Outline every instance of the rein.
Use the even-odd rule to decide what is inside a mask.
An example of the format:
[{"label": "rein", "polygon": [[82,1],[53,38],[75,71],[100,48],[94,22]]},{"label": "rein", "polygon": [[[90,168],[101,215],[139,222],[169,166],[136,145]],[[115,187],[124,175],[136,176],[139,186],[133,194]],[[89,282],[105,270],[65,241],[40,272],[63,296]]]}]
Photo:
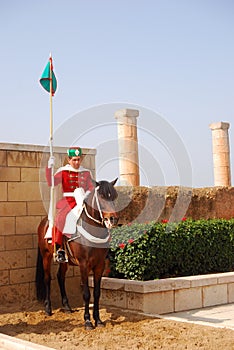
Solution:
[{"label": "rein", "polygon": [[83,206],[86,216],[95,222],[101,225],[103,225],[103,218],[102,221],[96,219],[88,213],[87,208],[84,202]]},{"label": "rein", "polygon": [[103,213],[102,213],[99,201],[97,194],[97,192],[99,188],[99,186],[97,186],[96,188],[95,186],[94,195],[92,201],[92,208],[94,208],[94,202],[96,199],[96,202],[99,213],[101,220],[101,221],[95,218],[89,214],[86,206],[84,202],[83,206],[86,216],[95,222],[103,226],[104,226],[105,221],[109,221],[109,217],[107,220],[103,218]]}]

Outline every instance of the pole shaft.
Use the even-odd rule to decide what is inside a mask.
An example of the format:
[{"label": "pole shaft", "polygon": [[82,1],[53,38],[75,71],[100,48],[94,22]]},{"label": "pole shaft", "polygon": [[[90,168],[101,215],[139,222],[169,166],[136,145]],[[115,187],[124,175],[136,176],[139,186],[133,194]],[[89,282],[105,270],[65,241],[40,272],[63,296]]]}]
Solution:
[{"label": "pole shaft", "polygon": [[[52,70],[52,56],[50,56],[50,155],[52,158],[53,154],[53,106],[52,102],[53,92]],[[51,203],[50,203],[52,211],[52,222],[53,226],[52,231],[52,235],[54,235],[54,221],[55,215],[54,196],[54,165],[52,165],[51,170],[51,182],[50,199]],[[56,246],[54,243],[54,253],[56,253]]]}]

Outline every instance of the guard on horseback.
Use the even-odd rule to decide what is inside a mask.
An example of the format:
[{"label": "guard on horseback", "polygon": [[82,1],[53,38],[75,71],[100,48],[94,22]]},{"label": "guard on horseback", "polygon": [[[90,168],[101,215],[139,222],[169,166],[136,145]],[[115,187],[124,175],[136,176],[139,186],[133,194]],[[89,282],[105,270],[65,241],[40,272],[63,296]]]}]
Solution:
[{"label": "guard on horseback", "polygon": [[[43,88],[50,93],[50,156],[46,170],[46,176],[50,191],[50,205],[48,217],[43,218],[38,227],[38,250],[36,276],[37,299],[44,302],[46,315],[52,315],[51,294],[51,263],[53,255],[60,262],[66,262],[59,265],[57,275],[63,307],[66,312],[72,311],[67,298],[65,283],[65,278],[68,265],[79,265],[83,290],[85,330],[94,329],[90,315],[90,303],[89,272],[93,272],[94,297],[93,304],[93,318],[95,322],[95,327],[103,327],[99,312],[100,287],[110,240],[110,229],[117,224],[118,216],[115,210],[114,202],[118,195],[115,186],[117,178],[111,182],[105,180],[97,182],[92,180],[90,171],[81,167],[82,151],[80,147],[73,147],[67,150],[68,164],[60,168],[54,174],[53,140],[53,118],[52,99],[57,87],[57,82],[53,71],[52,58],[51,55],[49,61],[42,75],[40,82]],[[57,212],[55,214],[54,197],[54,186],[61,184],[63,196],[56,204]],[[68,260],[62,245],[65,240],[69,243]],[[70,239],[63,239],[63,234],[71,234]]]},{"label": "guard on horseback", "polygon": [[[57,202],[56,206],[57,212],[55,218],[54,227],[49,226],[45,239],[51,236],[51,231],[53,231],[52,240],[52,244],[56,244],[56,261],[60,263],[68,262],[67,261],[65,252],[62,246],[63,236],[64,233],[69,234],[75,233],[76,228],[76,224],[81,214],[83,207],[83,202],[87,195],[93,190],[94,186],[93,184],[90,170],[84,168],[80,165],[83,159],[82,150],[80,147],[72,147],[67,150],[68,164],[58,169],[54,175],[54,185],[62,184],[62,189],[63,197]],[[48,166],[46,169],[46,177],[48,185],[52,186],[51,175],[51,168],[54,167],[54,157],[49,157]]]}]

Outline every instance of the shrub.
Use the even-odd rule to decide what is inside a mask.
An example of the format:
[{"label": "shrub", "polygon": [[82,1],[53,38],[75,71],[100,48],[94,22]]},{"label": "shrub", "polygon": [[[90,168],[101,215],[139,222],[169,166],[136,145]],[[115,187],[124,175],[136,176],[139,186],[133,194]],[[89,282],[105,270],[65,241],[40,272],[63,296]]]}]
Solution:
[{"label": "shrub", "polygon": [[211,220],[185,220],[178,223],[169,223],[165,222],[159,223],[154,222],[146,224],[131,224],[120,227],[112,231],[112,238],[109,256],[111,269],[110,277],[123,278],[137,280],[150,280],[159,278],[185,276],[211,273],[232,271],[234,267],[234,220],[213,219]]}]

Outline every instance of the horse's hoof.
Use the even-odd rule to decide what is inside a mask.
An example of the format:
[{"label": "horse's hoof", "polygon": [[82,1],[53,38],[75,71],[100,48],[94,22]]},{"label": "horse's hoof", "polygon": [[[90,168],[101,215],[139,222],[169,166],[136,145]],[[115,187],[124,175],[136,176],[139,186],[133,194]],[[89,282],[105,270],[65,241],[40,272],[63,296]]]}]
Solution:
[{"label": "horse's hoof", "polygon": [[100,320],[99,320],[95,322],[95,327],[99,327],[100,328],[105,327],[105,324]]},{"label": "horse's hoof", "polygon": [[51,316],[52,315],[52,311],[50,310],[45,310],[45,314],[48,316]]},{"label": "horse's hoof", "polygon": [[73,310],[71,309],[64,309],[64,313],[69,314],[73,313]]},{"label": "horse's hoof", "polygon": [[91,321],[86,321],[85,324],[85,330],[93,330],[94,328],[94,327]]},{"label": "horse's hoof", "polygon": [[63,307],[65,308],[63,309],[64,313],[71,314],[69,313],[73,313],[73,311],[69,305]]}]

